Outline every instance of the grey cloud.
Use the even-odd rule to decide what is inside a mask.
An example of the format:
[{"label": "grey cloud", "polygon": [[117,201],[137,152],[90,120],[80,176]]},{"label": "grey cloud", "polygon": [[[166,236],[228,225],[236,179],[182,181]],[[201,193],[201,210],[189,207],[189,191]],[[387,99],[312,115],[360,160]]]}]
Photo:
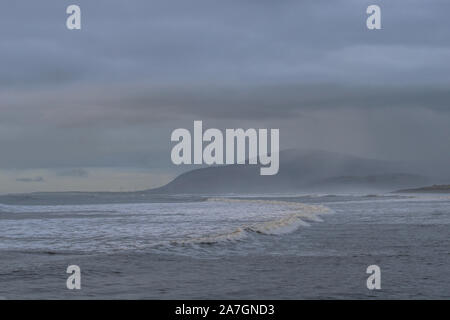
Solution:
[{"label": "grey cloud", "polygon": [[0,13],[0,71],[0,149],[5,151],[0,158],[0,168],[51,168],[60,173],[69,168],[117,166],[154,168],[170,167],[170,132],[177,127],[190,127],[193,120],[205,120],[205,126],[228,127],[277,127],[281,128],[282,146],[333,149],[389,159],[439,159],[444,163],[450,159],[448,146],[449,126],[450,43],[448,39],[450,2],[438,0],[378,1],[382,8],[383,30],[371,32],[365,28],[365,8],[374,1],[357,0],[262,1],[252,0],[212,1],[208,0],[178,1],[145,1],[79,0],[83,19],[81,31],[68,31],[65,27],[65,9],[72,1],[32,1],[16,0]]},{"label": "grey cloud", "polygon": [[16,181],[19,182],[31,183],[34,182],[43,182],[45,181],[43,177],[39,176],[40,177],[26,178],[28,177],[24,178],[17,178]]},{"label": "grey cloud", "polygon": [[65,8],[70,1],[55,2],[46,0],[32,3],[21,0],[0,13],[3,58],[1,63],[2,71],[0,83],[3,87],[27,85],[53,85],[78,82],[121,82],[142,80],[155,83],[185,84],[190,83],[232,83],[327,82],[334,81],[348,83],[399,83],[448,82],[448,64],[442,64],[449,56],[447,34],[449,23],[446,14],[450,8],[448,1],[378,1],[383,10],[383,30],[371,33],[365,29],[365,8],[373,1],[348,0],[334,1],[332,6],[329,1],[217,1],[198,0],[190,1],[134,1],[132,5],[122,1],[79,1],[83,16],[83,29],[73,33],[65,29]]},{"label": "grey cloud", "polygon": [[95,91],[81,87],[74,87],[70,90],[63,90],[32,93],[24,92],[20,96],[0,95],[3,102],[1,124],[11,129],[5,131],[6,136],[14,125],[22,130],[37,127],[47,130],[51,128],[66,130],[89,129],[83,135],[92,133],[91,139],[95,139],[95,131],[113,128],[117,130],[130,126],[162,126],[178,120],[197,118],[244,119],[248,120],[285,119],[300,116],[305,111],[313,109],[334,109],[351,107],[360,109],[390,107],[403,108],[405,112],[412,108],[424,108],[443,113],[449,112],[450,91],[444,86],[340,86],[331,84],[311,85],[292,84],[274,86],[209,86],[160,88],[146,87],[97,87]]}]

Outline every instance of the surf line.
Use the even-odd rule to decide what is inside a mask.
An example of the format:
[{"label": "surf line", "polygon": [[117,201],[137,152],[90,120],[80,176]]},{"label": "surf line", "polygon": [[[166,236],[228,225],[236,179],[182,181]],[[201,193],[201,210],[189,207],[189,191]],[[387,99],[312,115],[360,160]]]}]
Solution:
[{"label": "surf line", "polygon": [[[177,165],[186,164],[199,164],[216,165],[227,164],[246,164],[255,165],[259,163],[262,167],[260,169],[260,175],[274,175],[278,173],[279,169],[279,129],[270,129],[270,133],[265,129],[258,129],[250,128],[244,131],[244,129],[225,129],[225,147],[224,144],[224,135],[221,130],[214,128],[210,128],[203,132],[203,125],[202,121],[194,121],[193,138],[189,130],[182,128],[175,129],[171,135],[171,142],[179,142],[172,148],[171,155],[172,162]],[[269,153],[268,138],[270,134],[270,151]],[[193,145],[193,160],[192,157],[192,143]],[[225,160],[224,157],[224,148],[225,150]],[[205,142],[207,145],[203,148]],[[248,149],[248,158],[246,157]]]}]

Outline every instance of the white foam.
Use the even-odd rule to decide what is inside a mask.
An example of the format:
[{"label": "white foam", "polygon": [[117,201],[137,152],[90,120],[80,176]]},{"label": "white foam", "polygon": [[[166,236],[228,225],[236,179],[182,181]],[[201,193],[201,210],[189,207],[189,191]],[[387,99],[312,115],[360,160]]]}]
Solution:
[{"label": "white foam", "polygon": [[[318,216],[331,212],[329,208],[319,205],[308,205],[294,202],[254,199],[212,198],[207,201],[179,203],[140,203],[72,205],[20,206],[0,205],[0,209],[14,214],[1,221],[6,230],[2,235],[3,239],[0,243],[0,248],[13,249],[18,248],[34,250],[62,252],[69,251],[92,252],[107,252],[119,250],[138,250],[153,247],[177,246],[222,243],[241,241],[253,234],[280,235],[292,232],[301,227],[308,227],[310,222],[318,222],[323,220]],[[15,216],[16,213],[31,213],[26,215]]]},{"label": "white foam", "polygon": [[233,202],[238,202],[257,203],[269,205],[275,205],[282,206],[282,216],[275,219],[260,222],[242,226],[241,230],[263,234],[272,235],[277,235],[290,233],[295,231],[300,227],[308,227],[311,225],[303,220],[307,220],[317,222],[323,222],[319,215],[324,214],[328,214],[332,212],[332,210],[322,205],[309,205],[301,203],[275,200],[264,200],[242,199],[220,198],[210,198],[206,201]]}]

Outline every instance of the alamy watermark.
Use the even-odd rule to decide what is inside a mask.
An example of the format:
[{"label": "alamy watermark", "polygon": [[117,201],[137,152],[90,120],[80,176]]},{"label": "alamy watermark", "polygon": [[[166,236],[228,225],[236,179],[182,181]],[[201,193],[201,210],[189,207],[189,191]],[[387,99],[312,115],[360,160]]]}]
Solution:
[{"label": "alamy watermark", "polygon": [[71,5],[67,7],[66,12],[69,15],[66,21],[66,25],[67,29],[72,30],[80,30],[81,28],[81,8],[77,5]]},{"label": "alamy watermark", "polygon": [[[69,5],[66,10],[66,14],[69,15],[66,20],[67,29],[72,30],[81,30],[81,8],[77,5]],[[367,7],[366,12],[369,16],[366,20],[366,25],[369,30],[377,30],[381,29],[381,8],[377,5],[371,5]]]},{"label": "alamy watermark", "polygon": [[[260,175],[274,175],[278,173],[279,169],[279,129],[255,129],[251,128],[246,130],[242,129],[226,129],[224,135],[220,129],[211,128],[203,132],[203,125],[202,121],[194,121],[193,136],[189,130],[182,128],[177,129],[172,132],[171,139],[172,142],[178,142],[173,148],[171,154],[172,162],[177,165],[186,164],[205,164],[209,165],[234,164],[249,164],[254,165],[259,164],[264,166],[260,168]],[[270,138],[270,153],[269,150],[269,136]]]},{"label": "alamy watermark", "polygon": [[366,272],[366,273],[371,275],[367,278],[366,285],[369,290],[380,290],[381,288],[381,270],[379,266],[377,265],[371,265],[367,267]]},{"label": "alamy watermark", "polygon": [[66,285],[67,289],[72,290],[80,290],[81,288],[81,270],[79,266],[77,265],[71,265],[67,267],[66,273],[70,274],[71,275],[67,278]]}]

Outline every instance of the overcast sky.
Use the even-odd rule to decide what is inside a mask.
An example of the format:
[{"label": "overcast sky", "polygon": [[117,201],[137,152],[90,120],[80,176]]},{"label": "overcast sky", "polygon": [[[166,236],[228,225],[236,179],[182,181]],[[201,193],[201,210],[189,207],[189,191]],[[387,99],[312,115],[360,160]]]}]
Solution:
[{"label": "overcast sky", "polygon": [[[240,0],[141,0],[123,1],[3,0],[0,7],[0,193],[45,190],[134,190],[160,185],[169,180],[179,171],[170,161],[170,132],[179,127],[191,129],[194,120],[203,120],[205,127],[234,128],[242,127],[280,128],[280,148],[322,149],[381,159],[411,161],[436,168],[444,167],[450,160],[450,4],[447,0],[312,0],[308,1]],[[82,31],[69,31],[66,27],[66,7],[71,4],[79,4],[82,11]],[[382,30],[369,31],[366,27],[366,7],[376,3],[382,8]]]}]

